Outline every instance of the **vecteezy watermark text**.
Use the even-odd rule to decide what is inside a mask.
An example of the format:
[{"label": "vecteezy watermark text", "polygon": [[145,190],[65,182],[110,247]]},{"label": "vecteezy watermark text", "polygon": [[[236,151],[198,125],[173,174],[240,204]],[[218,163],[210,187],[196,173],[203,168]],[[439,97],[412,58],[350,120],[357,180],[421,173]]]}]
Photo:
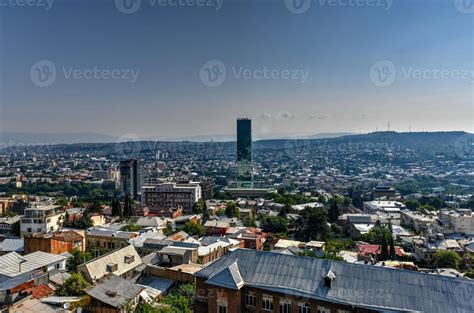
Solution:
[{"label": "vecteezy watermark text", "polygon": [[0,0],[0,7],[40,7],[46,9],[44,10],[49,10],[52,8],[54,0]]},{"label": "vecteezy watermark text", "polygon": [[121,80],[133,84],[137,81],[140,71],[139,69],[125,68],[106,68],[95,66],[88,68],[78,68],[71,66],[62,66],[58,72],[55,63],[49,60],[41,60],[32,65],[30,69],[30,80],[36,85],[40,87],[47,87],[54,83],[59,73],[67,80]]},{"label": "vecteezy watermark text", "polygon": [[388,10],[392,7],[393,0],[284,0],[286,8],[292,13],[299,14],[307,12],[311,7],[313,2],[318,3],[321,7],[325,6],[332,7],[378,7],[383,9]]},{"label": "vecteezy watermark text", "polygon": [[379,87],[386,87],[392,85],[397,79],[402,80],[412,79],[417,80],[469,80],[474,81],[474,69],[450,69],[433,67],[431,68],[424,68],[404,67],[396,68],[395,64],[388,60],[380,60],[373,64],[369,70],[369,78],[373,84]]},{"label": "vecteezy watermark text", "polygon": [[232,75],[234,79],[239,80],[292,80],[301,83],[305,83],[309,75],[309,69],[289,69],[271,68],[264,66],[260,68],[236,67],[235,66],[231,67],[231,71],[227,71],[226,67],[223,62],[217,60],[213,60],[205,63],[201,68],[199,74],[201,81],[206,85],[212,87],[216,87],[222,84],[225,80],[228,73]]},{"label": "vecteezy watermark text", "polygon": [[216,10],[220,10],[223,4],[223,0],[115,0],[115,5],[117,9],[121,12],[125,14],[131,14],[137,12],[141,8],[144,3],[148,3],[149,6],[153,8],[156,7],[212,7]]}]

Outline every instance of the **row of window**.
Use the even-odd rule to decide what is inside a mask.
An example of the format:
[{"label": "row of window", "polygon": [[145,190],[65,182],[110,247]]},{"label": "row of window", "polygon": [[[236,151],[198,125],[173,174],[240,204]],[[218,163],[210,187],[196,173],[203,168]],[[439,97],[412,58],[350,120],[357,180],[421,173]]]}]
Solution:
[{"label": "row of window", "polygon": [[[262,310],[273,312],[274,308],[273,303],[273,297],[269,295],[262,295]],[[255,308],[257,303],[257,298],[255,293],[251,292],[246,292],[244,298],[245,296],[245,306]],[[291,302],[288,300],[281,300],[279,306],[279,313],[291,313]],[[311,304],[307,303],[298,303],[298,313],[311,313]],[[317,313],[330,313],[330,309],[322,306],[317,306]],[[344,311],[339,312],[339,309],[338,313],[344,313]]]}]

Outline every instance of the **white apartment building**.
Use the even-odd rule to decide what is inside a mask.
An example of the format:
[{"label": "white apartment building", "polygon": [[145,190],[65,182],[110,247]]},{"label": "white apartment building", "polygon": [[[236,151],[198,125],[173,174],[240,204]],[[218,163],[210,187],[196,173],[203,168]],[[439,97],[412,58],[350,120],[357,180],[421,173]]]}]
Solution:
[{"label": "white apartment building", "polygon": [[403,210],[401,213],[401,224],[406,225],[418,232],[429,233],[429,230],[432,229],[435,220],[434,220],[433,216],[429,216],[417,211]]},{"label": "white apartment building", "polygon": [[400,225],[401,211],[407,208],[403,203],[396,201],[369,201],[364,203],[363,207],[364,209],[364,213],[369,214],[375,214],[389,221],[393,225]]},{"label": "white apartment building", "polygon": [[45,206],[38,206],[27,208],[25,208],[25,215],[21,218],[20,223],[20,227],[21,235],[37,233],[43,234],[53,232],[59,229],[62,225],[63,221],[63,217],[65,213],[60,206],[50,205]]},{"label": "white apartment building", "polygon": [[470,234],[474,234],[474,213],[469,209],[458,209],[456,210],[440,210],[437,220],[436,226],[438,232],[445,234],[457,233]]},{"label": "white apartment building", "polygon": [[177,183],[173,182],[167,182],[165,183],[150,185],[146,185],[142,187],[141,200],[143,206],[154,207],[167,207],[172,208],[182,206],[184,212],[188,214],[191,210],[196,202],[202,197],[200,184],[197,182]]}]

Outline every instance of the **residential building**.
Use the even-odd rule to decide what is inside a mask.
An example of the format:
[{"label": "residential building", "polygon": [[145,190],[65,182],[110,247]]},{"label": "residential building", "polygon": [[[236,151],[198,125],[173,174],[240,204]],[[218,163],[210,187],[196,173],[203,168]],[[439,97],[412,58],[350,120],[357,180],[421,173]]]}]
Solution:
[{"label": "residential building", "polygon": [[121,192],[123,196],[128,195],[132,196],[133,198],[137,199],[140,193],[142,187],[144,183],[144,174],[143,161],[138,159],[129,159],[120,161],[120,180]]},{"label": "residential building", "polygon": [[403,210],[401,213],[401,224],[407,226],[420,233],[428,233],[432,229],[434,225],[433,225],[435,221],[433,217],[429,216],[417,211]]},{"label": "residential building", "polygon": [[204,200],[208,200],[212,199],[214,195],[214,191],[215,183],[211,180],[205,180],[207,181],[202,181],[200,184],[201,187],[202,197]]},{"label": "residential building", "polygon": [[113,274],[129,280],[133,277],[139,277],[143,268],[141,268],[142,260],[133,246],[130,245],[123,248],[109,253],[82,264],[77,268],[78,272],[81,272],[86,280],[93,283],[109,274]]},{"label": "residential building", "polygon": [[444,234],[459,233],[470,235],[474,235],[474,212],[469,209],[458,209],[453,211],[447,210],[440,210],[436,222],[436,227],[437,231]]},{"label": "residential building", "polygon": [[113,274],[103,277],[96,281],[95,285],[88,287],[84,292],[91,297],[91,301],[89,305],[91,312],[113,312],[122,313],[133,312],[140,300],[140,295],[145,288]]},{"label": "residential building", "polygon": [[417,236],[413,238],[414,256],[417,260],[421,260],[425,262],[429,265],[433,265],[434,258],[434,254],[439,251],[445,250],[449,250],[461,253],[462,249],[459,245],[456,240],[450,239],[446,239],[443,234],[432,234],[427,237]]},{"label": "residential building", "polygon": [[15,252],[13,252],[0,256],[0,304],[9,304],[14,302],[23,297],[23,292],[29,288],[48,282],[48,273],[58,271],[66,271],[66,256],[58,255],[38,251],[33,253],[23,256]]},{"label": "residential building", "polygon": [[372,193],[373,197],[376,198],[380,198],[384,197],[388,199],[391,198],[393,198],[397,196],[397,192],[396,191],[393,187],[389,186],[377,186],[373,188]]},{"label": "residential building", "polygon": [[39,205],[41,206],[30,207],[25,209],[25,215],[21,219],[20,223],[20,227],[21,235],[37,233],[42,234],[53,232],[57,230],[62,226],[63,222],[64,214],[64,210],[60,206],[50,205],[45,206]]},{"label": "residential building", "polygon": [[61,254],[67,252],[71,252],[76,249],[81,251],[85,251],[84,240],[83,236],[76,232],[71,230],[67,230],[46,234],[30,234],[24,236],[24,243],[25,255],[37,251],[41,251],[54,254]]},{"label": "residential building", "polygon": [[369,201],[363,203],[364,213],[369,214],[375,214],[382,217],[388,221],[393,225],[400,225],[401,214],[401,210],[407,209],[403,203],[396,201]]},{"label": "residential building", "polygon": [[120,231],[109,229],[98,228],[94,228],[86,233],[86,239],[87,249],[91,251],[110,250],[114,250],[120,248],[126,247],[130,239],[137,237],[139,234],[136,232]]},{"label": "residential building", "polygon": [[411,271],[374,266],[369,266],[337,261],[243,249],[237,249],[217,260],[195,274],[197,294],[195,313],[208,312],[232,313],[249,312],[299,312],[303,313],[316,312],[326,313],[367,312],[427,312],[434,313],[457,312],[471,312],[472,308],[470,301],[460,301],[462,290],[474,290],[474,281],[450,277],[443,277]]},{"label": "residential building", "polygon": [[201,197],[201,188],[199,182],[176,183],[175,181],[151,185],[146,185],[142,187],[141,201],[143,206],[154,207],[177,208],[182,207],[184,213],[187,214],[191,213],[192,209],[195,204]]},{"label": "residential building", "polygon": [[21,220],[21,216],[16,215],[12,217],[4,217],[0,218],[0,233],[3,234],[10,234],[12,231],[12,225]]},{"label": "residential building", "polygon": [[167,218],[175,219],[181,216],[183,216],[183,210],[182,206],[178,206],[176,207],[148,207],[148,211],[147,216],[157,216]]},{"label": "residential building", "polygon": [[212,220],[208,220],[203,225],[205,229],[206,236],[221,236],[225,235],[227,231],[230,227],[230,225],[228,222],[224,221]]}]

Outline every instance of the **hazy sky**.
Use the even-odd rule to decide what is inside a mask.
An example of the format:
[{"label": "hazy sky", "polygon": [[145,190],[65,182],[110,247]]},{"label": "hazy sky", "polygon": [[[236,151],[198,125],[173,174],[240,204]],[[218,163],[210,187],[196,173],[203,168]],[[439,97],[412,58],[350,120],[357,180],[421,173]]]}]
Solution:
[{"label": "hazy sky", "polygon": [[243,116],[252,118],[255,132],[262,135],[274,134],[336,132],[366,132],[386,129],[389,120],[392,130],[459,130],[474,131],[474,105],[474,7],[462,7],[462,0],[308,0],[216,0],[42,0],[36,5],[18,6],[23,0],[0,0],[0,131],[29,132],[93,132],[116,136],[135,134],[139,136],[175,136],[235,133],[235,118]]}]

